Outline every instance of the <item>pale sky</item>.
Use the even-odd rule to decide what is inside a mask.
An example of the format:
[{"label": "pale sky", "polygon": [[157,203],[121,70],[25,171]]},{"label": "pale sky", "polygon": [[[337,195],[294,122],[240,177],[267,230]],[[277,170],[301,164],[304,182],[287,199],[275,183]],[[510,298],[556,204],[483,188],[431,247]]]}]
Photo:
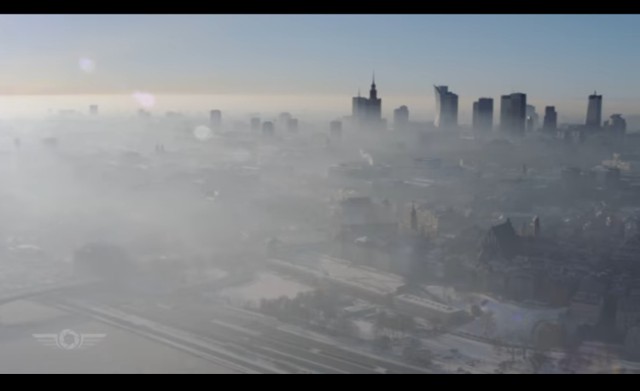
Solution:
[{"label": "pale sky", "polygon": [[[22,15],[1,15],[0,20],[0,95],[23,94],[118,94],[141,90],[159,94],[332,95],[345,97],[345,111],[349,110],[349,99],[360,87],[364,94],[369,88],[371,73],[375,70],[380,95],[400,104],[405,96],[408,104],[430,106],[433,99],[432,84],[444,84],[460,95],[462,111],[481,95],[497,98],[504,93],[525,92],[541,113],[544,105],[557,105],[560,111],[579,114],[586,109],[586,96],[596,90],[604,95],[605,110],[634,114],[640,105],[640,52],[636,50],[640,41],[640,16],[634,15]],[[383,107],[387,113],[395,107]]]}]

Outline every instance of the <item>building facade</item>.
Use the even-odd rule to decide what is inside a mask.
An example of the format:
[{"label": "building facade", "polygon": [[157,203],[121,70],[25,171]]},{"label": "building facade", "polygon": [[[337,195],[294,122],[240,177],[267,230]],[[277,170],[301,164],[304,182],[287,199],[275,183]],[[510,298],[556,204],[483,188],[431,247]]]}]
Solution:
[{"label": "building facade", "polygon": [[545,113],[543,123],[543,130],[547,131],[551,131],[553,132],[557,130],[557,113],[555,109],[555,106],[546,106],[545,109]]},{"label": "building facade", "polygon": [[598,95],[595,91],[594,94],[590,95],[588,99],[588,104],[586,122],[586,126],[591,130],[599,130],[602,126],[602,95]]},{"label": "building facade", "polygon": [[213,128],[219,128],[221,125],[221,119],[222,121],[221,115],[221,111],[219,110],[211,110],[210,113],[210,123]]},{"label": "building facade", "polygon": [[513,93],[509,95],[503,95],[501,98],[500,123],[501,130],[508,133],[517,134],[524,134],[525,129],[527,98],[526,94],[522,93]]},{"label": "building facade", "polygon": [[358,126],[378,126],[382,123],[381,112],[381,104],[382,100],[378,96],[375,82],[375,78],[373,78],[369,94],[369,98],[361,97],[359,92],[357,97],[352,97],[352,117]]},{"label": "building facade", "polygon": [[394,110],[394,128],[397,130],[403,130],[407,128],[409,121],[409,111],[407,107],[403,105],[398,108]]},{"label": "building facade", "polygon": [[472,123],[473,129],[483,131],[491,131],[493,127],[493,98],[480,98],[479,100],[473,103],[473,108]]},{"label": "building facade", "polygon": [[434,124],[434,127],[444,129],[457,127],[458,123],[458,95],[448,90],[448,86],[434,86],[436,105]]}]

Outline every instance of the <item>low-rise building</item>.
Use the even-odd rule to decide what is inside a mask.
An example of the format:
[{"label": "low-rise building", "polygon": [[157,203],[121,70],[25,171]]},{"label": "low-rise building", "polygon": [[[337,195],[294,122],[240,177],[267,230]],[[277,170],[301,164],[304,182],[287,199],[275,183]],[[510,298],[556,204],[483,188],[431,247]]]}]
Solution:
[{"label": "low-rise building", "polygon": [[419,317],[436,321],[448,324],[458,321],[464,318],[465,312],[457,308],[428,299],[414,295],[408,294],[404,294],[393,297],[393,303],[396,310],[410,316]]}]

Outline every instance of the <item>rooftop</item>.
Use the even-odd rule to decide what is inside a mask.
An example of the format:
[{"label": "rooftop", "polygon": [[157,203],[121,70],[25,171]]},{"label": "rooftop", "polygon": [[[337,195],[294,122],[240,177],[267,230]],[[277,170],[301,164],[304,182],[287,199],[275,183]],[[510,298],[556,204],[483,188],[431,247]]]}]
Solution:
[{"label": "rooftop", "polygon": [[394,294],[397,290],[405,284],[403,278],[394,274],[381,272],[370,268],[352,265],[348,261],[319,253],[310,253],[305,255],[299,256],[295,263],[276,259],[269,260],[269,262],[296,269],[300,271],[312,274],[319,278],[325,278],[341,284],[352,286],[382,295]]},{"label": "rooftop", "polygon": [[426,307],[430,309],[435,310],[446,313],[455,313],[460,311],[459,309],[425,298],[409,294],[397,295],[396,300],[403,301],[422,306]]}]

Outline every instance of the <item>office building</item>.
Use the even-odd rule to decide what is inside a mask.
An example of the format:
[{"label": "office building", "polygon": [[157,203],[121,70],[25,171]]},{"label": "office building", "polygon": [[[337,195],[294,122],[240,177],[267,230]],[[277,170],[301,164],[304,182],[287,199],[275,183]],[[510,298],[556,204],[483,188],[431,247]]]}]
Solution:
[{"label": "office building", "polygon": [[264,136],[272,136],[275,134],[275,130],[273,122],[269,121],[266,121],[262,123],[262,132]]},{"label": "office building", "polygon": [[211,110],[210,113],[210,123],[213,129],[214,128],[219,128],[221,125],[221,119],[222,121],[221,115],[221,111],[219,110]]},{"label": "office building", "polygon": [[359,91],[357,97],[352,97],[352,117],[357,125],[360,126],[365,125],[371,128],[375,128],[380,127],[382,123],[381,112],[381,98],[378,98],[376,85],[375,82],[375,77],[373,77],[371,87],[369,93],[369,98],[361,97]]},{"label": "office building", "polygon": [[297,118],[289,118],[287,124],[287,130],[290,132],[296,133],[299,129],[298,120]]},{"label": "office building", "polygon": [[539,127],[539,116],[534,105],[526,105],[526,130],[530,132],[531,131],[537,130]]},{"label": "office building", "polygon": [[601,129],[602,125],[602,95],[598,95],[595,91],[594,93],[588,97],[588,104],[586,122],[586,126],[588,130],[596,130]]},{"label": "office building", "polygon": [[493,127],[493,98],[481,98],[477,101],[473,103],[472,126],[474,130],[487,131],[491,131]]},{"label": "office building", "polygon": [[452,128],[456,128],[458,124],[458,95],[448,90],[448,86],[434,86],[436,105],[436,109],[434,122],[434,126],[441,129]]},{"label": "office building", "polygon": [[557,129],[557,113],[554,106],[545,106],[545,113],[543,121],[543,130],[548,131],[555,132]]},{"label": "office building", "polygon": [[502,131],[513,134],[523,134],[525,130],[526,112],[526,94],[522,93],[511,93],[513,94],[501,96],[500,123],[500,127]]},{"label": "office building", "polygon": [[407,107],[403,105],[398,108],[394,110],[394,126],[395,130],[403,130],[407,128],[409,121],[409,111]]}]

